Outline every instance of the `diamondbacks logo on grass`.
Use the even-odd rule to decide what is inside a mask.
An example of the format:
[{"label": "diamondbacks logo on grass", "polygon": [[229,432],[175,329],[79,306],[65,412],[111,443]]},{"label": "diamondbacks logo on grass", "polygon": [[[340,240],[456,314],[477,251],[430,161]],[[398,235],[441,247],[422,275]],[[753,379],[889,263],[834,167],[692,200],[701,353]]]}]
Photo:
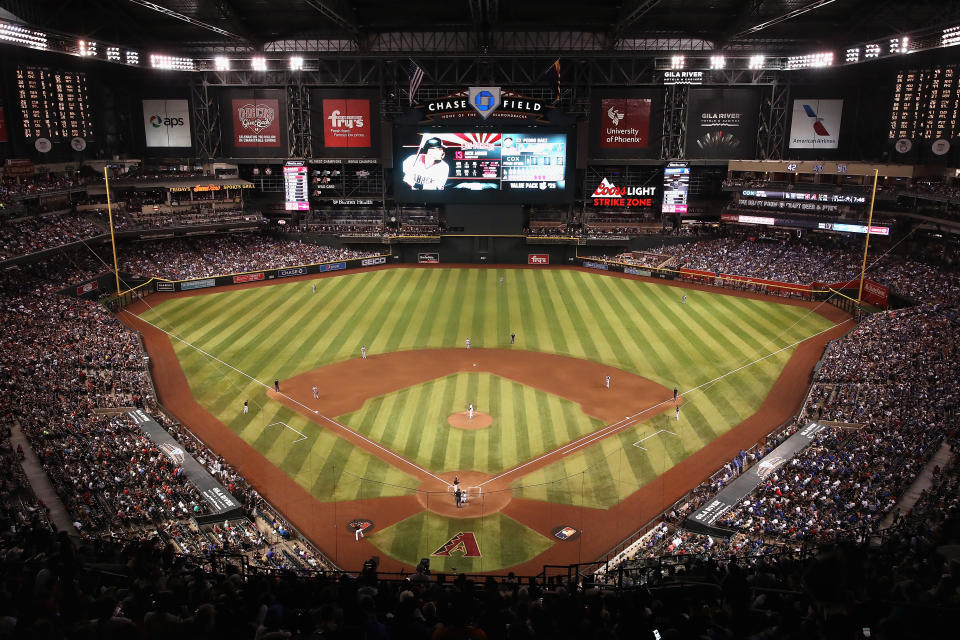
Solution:
[{"label": "diamondbacks logo on grass", "polygon": [[562,541],[574,540],[579,537],[581,532],[577,529],[568,525],[566,526],[560,526],[553,529],[553,536]]},{"label": "diamondbacks logo on grass", "polygon": [[352,520],[347,524],[351,532],[361,531],[365,535],[374,529],[374,523],[368,519],[361,518]]},{"label": "diamondbacks logo on grass", "polygon": [[448,557],[455,553],[459,553],[466,557],[481,557],[481,553],[475,535],[471,532],[459,532],[446,542],[431,555]]}]

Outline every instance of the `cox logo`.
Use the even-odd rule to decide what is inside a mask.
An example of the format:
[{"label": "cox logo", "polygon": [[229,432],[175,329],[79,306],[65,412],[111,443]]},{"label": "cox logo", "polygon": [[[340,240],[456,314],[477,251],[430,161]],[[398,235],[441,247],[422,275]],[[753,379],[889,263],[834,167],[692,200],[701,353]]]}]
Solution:
[{"label": "cox logo", "polygon": [[184,118],[180,117],[162,117],[158,115],[151,115],[149,122],[155,128],[159,128],[162,126],[173,127],[185,125]]}]

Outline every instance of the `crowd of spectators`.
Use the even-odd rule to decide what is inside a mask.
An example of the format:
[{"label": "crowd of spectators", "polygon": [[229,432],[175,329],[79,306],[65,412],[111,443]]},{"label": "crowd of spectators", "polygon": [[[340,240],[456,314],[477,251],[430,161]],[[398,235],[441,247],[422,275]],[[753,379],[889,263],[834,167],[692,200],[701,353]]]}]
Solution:
[{"label": "crowd of spectators", "polygon": [[160,243],[142,243],[125,246],[120,257],[120,270],[135,274],[177,280],[266,269],[288,267],[337,261],[370,256],[374,253],[318,245],[285,239],[274,239],[258,234],[233,234],[211,238],[175,239]]},{"label": "crowd of spectators", "polygon": [[0,261],[55,247],[104,234],[107,230],[83,215],[76,213],[65,213],[60,215],[46,216],[35,216],[0,225]]},{"label": "crowd of spectators", "polygon": [[[813,282],[842,283],[859,278],[863,247],[811,241],[767,241],[737,237],[724,237],[697,242],[663,246],[650,251],[674,256],[676,268],[686,268],[731,275],[755,277],[795,284],[809,284]],[[920,300],[943,300],[956,302],[960,287],[960,274],[948,267],[931,265],[908,256],[875,249],[868,258],[867,277],[889,286],[898,293]]]}]

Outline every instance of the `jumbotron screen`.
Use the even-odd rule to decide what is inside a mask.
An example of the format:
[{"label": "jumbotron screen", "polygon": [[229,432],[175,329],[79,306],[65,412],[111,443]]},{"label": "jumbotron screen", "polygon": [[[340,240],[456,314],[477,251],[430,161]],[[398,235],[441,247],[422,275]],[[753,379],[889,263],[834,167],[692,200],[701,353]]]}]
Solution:
[{"label": "jumbotron screen", "polygon": [[395,168],[395,197],[400,200],[423,202],[489,203],[502,202],[544,202],[569,200],[572,196],[567,172],[569,165],[567,134],[553,131],[507,132],[434,131],[398,132]]}]

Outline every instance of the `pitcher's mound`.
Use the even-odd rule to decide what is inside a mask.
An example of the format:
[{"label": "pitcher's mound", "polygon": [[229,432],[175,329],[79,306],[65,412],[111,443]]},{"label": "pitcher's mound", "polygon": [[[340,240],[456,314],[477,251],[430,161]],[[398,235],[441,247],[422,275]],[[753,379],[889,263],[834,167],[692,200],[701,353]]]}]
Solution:
[{"label": "pitcher's mound", "polygon": [[470,420],[468,411],[463,411],[449,415],[447,420],[450,425],[457,428],[468,430],[481,429],[489,427],[493,422],[493,416],[479,411],[474,411],[474,417]]}]

